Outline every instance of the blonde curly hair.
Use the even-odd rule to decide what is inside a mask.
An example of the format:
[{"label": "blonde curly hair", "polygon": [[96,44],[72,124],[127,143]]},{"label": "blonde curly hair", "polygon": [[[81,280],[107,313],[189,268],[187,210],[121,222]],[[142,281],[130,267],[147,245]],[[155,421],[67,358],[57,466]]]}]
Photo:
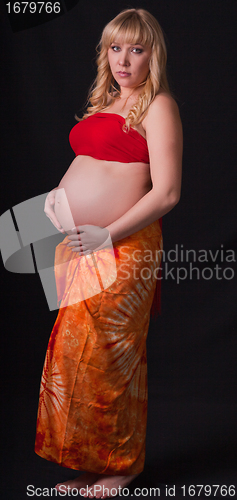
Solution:
[{"label": "blonde curly hair", "polygon": [[149,72],[147,78],[136,102],[131,108],[125,120],[125,129],[128,130],[132,126],[139,124],[144,118],[149,106],[158,93],[160,88],[171,94],[168,83],[166,73],[167,52],[163,33],[161,28],[154,16],[144,9],[136,9],[134,8],[125,10],[120,13],[105,26],[99,43],[97,46],[97,76],[90,89],[87,103],[90,103],[83,116],[82,120],[108,107],[108,100],[112,103],[120,97],[120,89],[115,87],[115,82],[109,65],[107,52],[111,44],[115,40],[122,39],[123,43],[140,44],[148,47],[152,49],[149,65]]}]

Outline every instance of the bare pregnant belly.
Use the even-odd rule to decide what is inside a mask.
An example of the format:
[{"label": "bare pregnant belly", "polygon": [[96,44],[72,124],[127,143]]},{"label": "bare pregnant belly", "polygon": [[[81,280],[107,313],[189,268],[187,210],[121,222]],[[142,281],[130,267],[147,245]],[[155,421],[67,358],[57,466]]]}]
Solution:
[{"label": "bare pregnant belly", "polygon": [[75,225],[91,224],[104,227],[116,220],[127,211],[152,188],[149,164],[137,163],[128,163],[112,162],[97,160],[87,156],[78,156],[72,163],[60,183],[56,192],[55,203],[55,214],[64,229],[68,231]]}]

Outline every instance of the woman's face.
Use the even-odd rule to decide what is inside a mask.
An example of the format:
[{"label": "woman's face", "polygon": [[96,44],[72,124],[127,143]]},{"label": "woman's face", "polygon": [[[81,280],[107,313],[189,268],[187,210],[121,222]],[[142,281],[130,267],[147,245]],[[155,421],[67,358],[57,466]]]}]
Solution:
[{"label": "woman's face", "polygon": [[145,81],[149,72],[149,61],[151,54],[151,49],[139,44],[118,43],[117,41],[112,43],[108,51],[108,59],[113,77],[121,87],[133,88]]}]

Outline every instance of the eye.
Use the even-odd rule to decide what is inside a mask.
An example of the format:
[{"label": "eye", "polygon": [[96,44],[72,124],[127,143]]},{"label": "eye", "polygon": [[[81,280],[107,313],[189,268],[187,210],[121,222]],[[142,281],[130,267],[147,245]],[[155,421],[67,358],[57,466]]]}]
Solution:
[{"label": "eye", "polygon": [[111,49],[115,52],[119,52],[117,51],[120,50],[120,47],[116,45],[111,45]]},{"label": "eye", "polygon": [[143,51],[143,49],[135,47],[131,50],[138,54],[142,53]]}]

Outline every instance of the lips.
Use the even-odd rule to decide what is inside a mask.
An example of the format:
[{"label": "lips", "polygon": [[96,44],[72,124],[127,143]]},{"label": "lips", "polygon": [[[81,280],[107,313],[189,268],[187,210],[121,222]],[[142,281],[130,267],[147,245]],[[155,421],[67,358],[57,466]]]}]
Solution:
[{"label": "lips", "polygon": [[119,71],[121,72],[117,72],[120,76],[125,77],[129,76],[132,74],[130,73],[125,72]]}]

